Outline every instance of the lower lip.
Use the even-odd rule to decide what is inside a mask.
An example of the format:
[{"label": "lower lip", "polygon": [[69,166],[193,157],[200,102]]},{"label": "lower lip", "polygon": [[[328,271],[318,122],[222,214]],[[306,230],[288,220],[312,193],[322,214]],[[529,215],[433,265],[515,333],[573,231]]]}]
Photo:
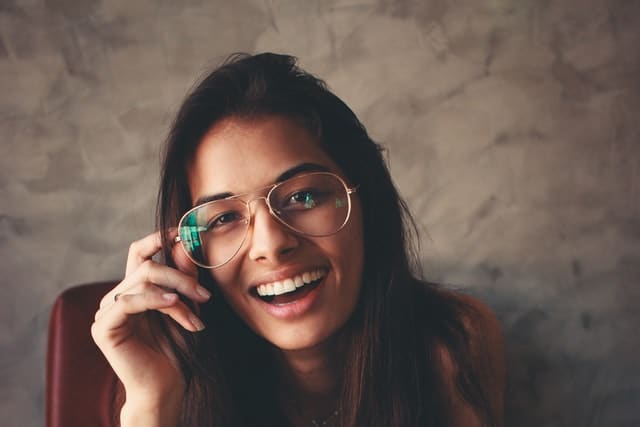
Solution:
[{"label": "lower lip", "polygon": [[259,299],[258,300],[264,309],[271,315],[280,319],[287,320],[302,316],[310,310],[318,296],[318,290],[324,285],[327,275],[325,275],[321,282],[316,285],[310,292],[303,297],[294,301],[284,304],[277,305],[268,303]]}]

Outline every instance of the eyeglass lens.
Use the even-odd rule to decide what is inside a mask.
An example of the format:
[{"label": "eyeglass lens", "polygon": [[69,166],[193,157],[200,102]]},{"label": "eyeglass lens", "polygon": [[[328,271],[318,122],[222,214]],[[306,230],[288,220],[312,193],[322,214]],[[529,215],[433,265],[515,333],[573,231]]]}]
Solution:
[{"label": "eyeglass lens", "polygon": [[[327,236],[335,233],[341,229],[347,221],[350,210],[350,201],[347,188],[339,178],[329,173],[313,173],[289,179],[273,187],[267,196],[271,212],[280,222],[294,231],[303,235],[315,237]],[[192,210],[183,218],[179,226],[179,232],[182,243],[187,252],[196,264],[209,268],[214,268],[222,265],[232,259],[242,246],[250,224],[250,214],[249,203],[239,198],[231,198],[207,203]]]}]

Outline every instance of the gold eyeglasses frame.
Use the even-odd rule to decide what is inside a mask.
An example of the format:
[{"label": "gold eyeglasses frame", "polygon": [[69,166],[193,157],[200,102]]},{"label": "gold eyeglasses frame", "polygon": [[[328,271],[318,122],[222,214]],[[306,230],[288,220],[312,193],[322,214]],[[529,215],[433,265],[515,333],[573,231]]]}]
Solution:
[{"label": "gold eyeglasses frame", "polygon": [[[207,269],[216,269],[221,267],[233,260],[243,246],[249,233],[254,216],[251,211],[250,204],[258,200],[263,199],[271,216],[288,229],[299,235],[310,237],[327,237],[335,234],[342,230],[349,220],[351,215],[352,205],[351,195],[356,192],[359,186],[349,187],[343,178],[333,172],[320,171],[297,175],[287,179],[258,189],[254,191],[231,196],[202,203],[191,208],[183,214],[178,223],[178,234],[173,240],[174,243],[181,243],[182,249],[192,263],[200,267]],[[312,175],[321,175],[330,176],[338,180],[344,188],[347,196],[347,213],[343,222],[336,230],[330,233],[318,234],[307,233],[297,229],[286,222],[281,218],[271,205],[270,198],[275,189],[292,182]],[[223,201],[228,201],[231,200],[237,200],[245,205],[248,213],[246,220],[245,218],[246,227],[244,234],[237,248],[227,260],[219,264],[212,266],[205,265],[198,261],[191,255],[191,251],[186,248],[183,240],[180,236],[180,230],[185,219],[195,211],[207,206]],[[267,191],[266,196],[257,196],[245,201],[243,198],[249,195],[259,193],[263,193]]]}]

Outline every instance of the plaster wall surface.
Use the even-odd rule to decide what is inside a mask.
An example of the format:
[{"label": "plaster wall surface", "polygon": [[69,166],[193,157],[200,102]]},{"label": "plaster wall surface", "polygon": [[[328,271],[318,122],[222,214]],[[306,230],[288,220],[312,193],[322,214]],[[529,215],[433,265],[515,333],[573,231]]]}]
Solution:
[{"label": "plaster wall surface", "polygon": [[233,51],[278,51],[298,55],[302,66],[321,76],[355,110],[375,138],[387,147],[391,171],[422,229],[423,266],[428,277],[465,290],[485,300],[497,313],[504,327],[509,369],[506,415],[508,426],[640,426],[640,310],[640,2],[620,0],[439,0],[215,1],[0,0],[0,289],[0,415],[4,426],[43,426],[44,363],[48,315],[55,296],[73,284],[122,277],[129,242],[152,231],[160,148],[173,114],[193,81]]}]

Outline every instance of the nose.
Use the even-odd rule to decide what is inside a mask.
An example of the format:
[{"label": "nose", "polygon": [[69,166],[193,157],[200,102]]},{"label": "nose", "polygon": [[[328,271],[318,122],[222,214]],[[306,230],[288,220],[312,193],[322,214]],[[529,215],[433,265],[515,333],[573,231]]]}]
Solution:
[{"label": "nose", "polygon": [[252,204],[254,208],[250,230],[249,242],[250,246],[249,251],[249,256],[251,260],[257,261],[276,262],[280,261],[295,249],[299,243],[297,236],[290,230],[271,215],[265,199],[265,203],[259,203],[259,199],[255,199]]}]

